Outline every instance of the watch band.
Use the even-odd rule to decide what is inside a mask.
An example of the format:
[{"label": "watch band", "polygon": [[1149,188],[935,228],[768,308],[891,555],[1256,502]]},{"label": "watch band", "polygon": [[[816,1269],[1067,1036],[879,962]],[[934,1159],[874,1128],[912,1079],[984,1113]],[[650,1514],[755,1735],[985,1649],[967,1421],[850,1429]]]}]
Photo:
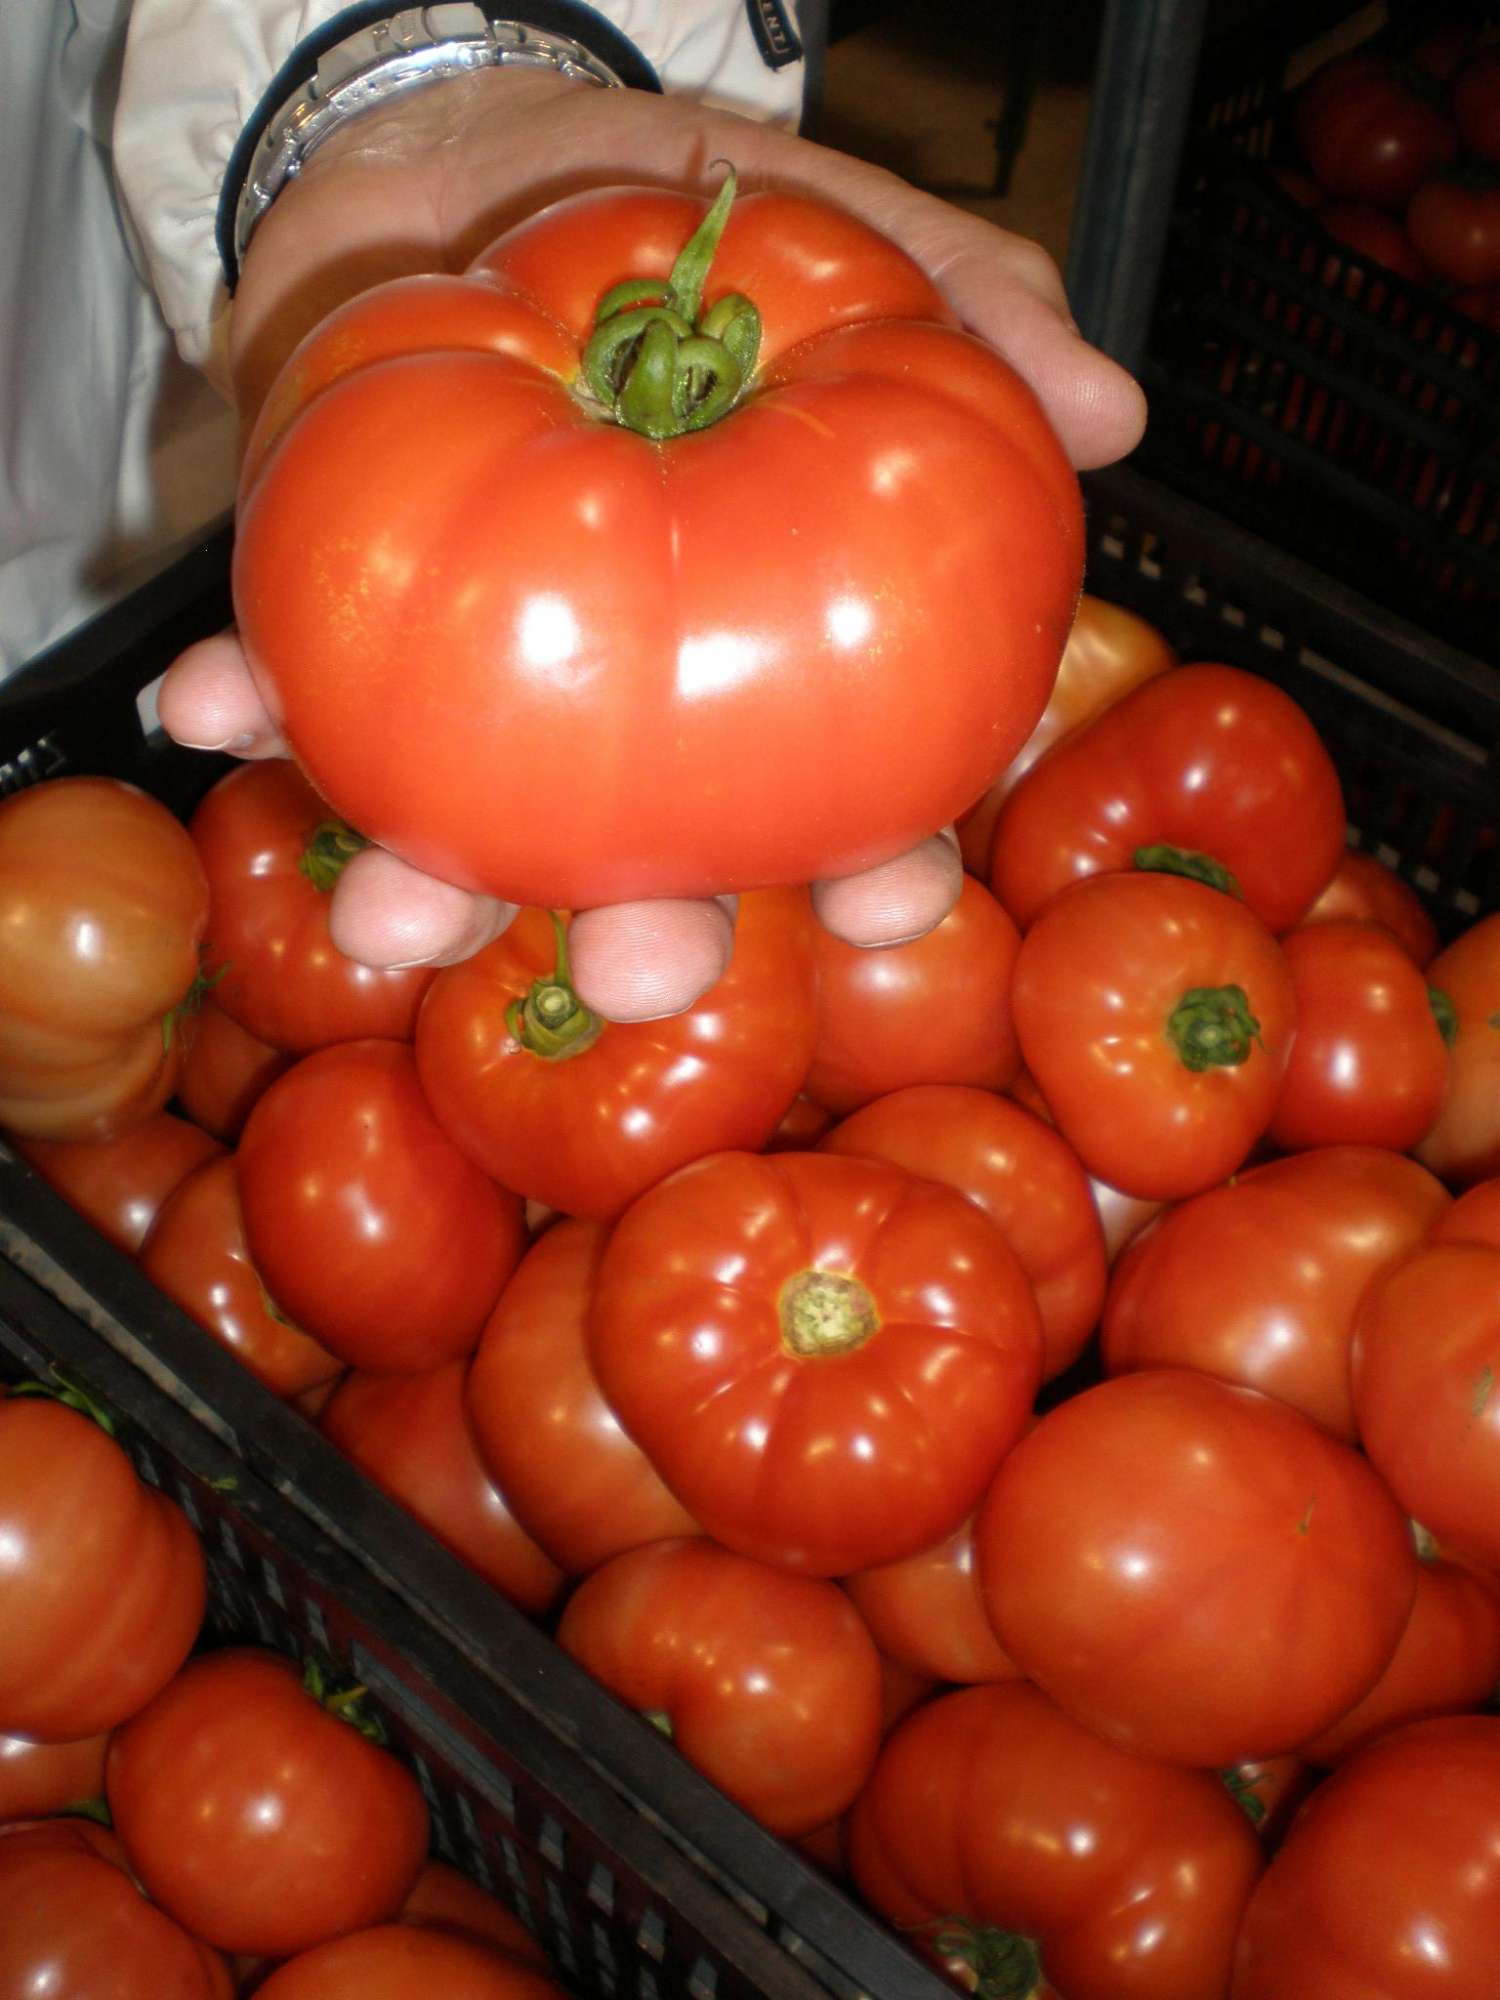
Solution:
[{"label": "watch band", "polygon": [[[321,144],[355,117],[415,88],[490,67],[517,66],[547,69],[560,76],[604,88],[661,86],[640,52],[589,6],[560,4],[528,5],[495,17],[470,0],[441,0],[436,4],[391,10],[348,10],[329,25],[336,31],[364,11],[364,23],[332,40],[326,34],[303,43],[277,77],[233,152],[221,194],[217,225],[218,246],[228,288],[232,295],[244,254],[258,224],[283,189]],[[550,23],[559,19],[591,28],[593,42],[609,46],[612,60]]]}]

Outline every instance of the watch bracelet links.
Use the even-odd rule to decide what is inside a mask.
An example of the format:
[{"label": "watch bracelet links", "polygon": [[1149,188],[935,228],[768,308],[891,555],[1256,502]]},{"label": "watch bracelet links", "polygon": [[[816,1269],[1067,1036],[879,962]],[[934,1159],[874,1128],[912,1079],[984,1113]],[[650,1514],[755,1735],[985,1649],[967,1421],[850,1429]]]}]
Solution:
[{"label": "watch bracelet links", "polygon": [[625,79],[585,45],[570,36],[518,20],[490,17],[472,0],[439,0],[439,4],[404,8],[363,27],[320,53],[314,70],[262,118],[253,142],[248,132],[235,152],[245,160],[237,190],[226,183],[220,238],[226,277],[232,291],[243,256],[261,218],[318,147],[357,116],[422,86],[494,67],[518,66],[547,69],[560,76],[604,88],[625,88]]}]

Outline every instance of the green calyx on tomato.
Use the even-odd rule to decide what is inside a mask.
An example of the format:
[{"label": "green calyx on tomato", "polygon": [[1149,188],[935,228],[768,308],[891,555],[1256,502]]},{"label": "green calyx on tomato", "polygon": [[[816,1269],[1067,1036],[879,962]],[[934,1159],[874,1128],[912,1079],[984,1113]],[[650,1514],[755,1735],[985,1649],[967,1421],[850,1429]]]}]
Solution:
[{"label": "green calyx on tomato", "polygon": [[179,1002],[163,1014],[161,1022],[162,1047],[164,1052],[170,1052],[174,1036],[181,1022],[196,1015],[230,968],[227,962],[210,974],[199,971]]},{"label": "green calyx on tomato", "polygon": [[582,1003],[572,985],[566,927],[556,912],[551,913],[556,939],[556,960],[552,972],[534,982],[523,999],[512,1001],[505,1011],[505,1023],[512,1037],[532,1054],[551,1062],[579,1054],[592,1045],[603,1031],[604,1021]]},{"label": "green calyx on tomato", "polygon": [[1211,856],[1165,843],[1137,847],[1133,859],[1136,867],[1144,872],[1167,873],[1198,881],[1242,900],[1243,896],[1238,880],[1229,868]]},{"label": "green calyx on tomato", "polygon": [[954,1918],[941,1920],[931,1928],[933,1950],[945,1961],[960,1964],[973,1974],[975,2000],[1028,2000],[1041,1989],[1042,1970],[1039,1949],[1030,1938],[989,1925],[976,1925]]},{"label": "green calyx on tomato", "polygon": [[1445,1044],[1450,1047],[1456,1042],[1459,1027],[1457,1011],[1449,995],[1439,989],[1428,987],[1428,1000],[1434,1019]]},{"label": "green calyx on tomato", "polygon": [[372,1743],[384,1747],[387,1741],[387,1733],[379,1717],[364,1705],[368,1690],[363,1683],[340,1676],[315,1658],[307,1658],[304,1663],[302,1685],[306,1693],[337,1719],[347,1724]]},{"label": "green calyx on tomato", "polygon": [[1267,1816],[1265,1803],[1239,1766],[1230,1766],[1220,1770],[1218,1774],[1226,1789],[1254,1826],[1259,1826]]},{"label": "green calyx on tomato", "polygon": [[1260,1037],[1260,1023],[1251,1012],[1246,991],[1236,983],[1224,986],[1191,988],[1183,994],[1167,1020],[1166,1033],[1186,1068],[1193,1072],[1244,1065]]},{"label": "green calyx on tomato", "polygon": [[753,371],[760,344],[761,324],[758,308],[743,294],[729,293],[702,312],[702,292],[737,190],[736,176],[731,168],[713,205],[678,256],[668,279],[627,279],[608,289],[600,303],[595,330],[584,352],[584,375],[595,398],[623,425],[651,439],[666,439],[705,427],[729,412]]},{"label": "green calyx on tomato", "polygon": [[848,1353],[862,1344],[879,1329],[878,1313],[867,1289],[857,1280],[841,1274],[811,1268],[796,1275],[782,1290],[779,1305],[783,1345],[792,1353],[806,1358]]},{"label": "green calyx on tomato", "polygon": [[321,893],[331,893],[348,862],[371,843],[340,819],[330,817],[320,823],[311,836],[298,863],[299,871]]},{"label": "green calyx on tomato", "polygon": [[117,1430],[115,1419],[106,1406],[90,1393],[66,1377],[56,1375],[52,1383],[29,1379],[13,1385],[6,1391],[11,1398],[28,1398],[57,1402],[92,1421],[109,1437],[115,1437]]}]

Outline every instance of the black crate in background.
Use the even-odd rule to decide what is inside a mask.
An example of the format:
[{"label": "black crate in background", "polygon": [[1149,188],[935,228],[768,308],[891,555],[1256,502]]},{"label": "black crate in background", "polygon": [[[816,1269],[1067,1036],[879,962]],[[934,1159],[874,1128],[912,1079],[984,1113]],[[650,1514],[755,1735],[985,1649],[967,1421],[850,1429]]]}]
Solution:
[{"label": "black crate in background", "polygon": [[[519,1911],[583,1995],[702,2000],[941,2000],[948,1987],[840,1889],[741,1812],[342,1457],[302,1417],[269,1393],[11,1152],[0,1144],[0,1377],[60,1372],[111,1406],[141,1470],[189,1508],[210,1553],[214,1633],[324,1654],[371,1685],[396,1748],[415,1764],[433,1809],[439,1849]],[[1351,803],[1351,836],[1402,869],[1450,931],[1496,902],[1493,748],[1500,735],[1500,697],[1487,670],[1166,488],[1121,467],[1088,477],[1089,590],[1142,612],[1189,658],[1219,658],[1271,675],[1308,708],[1337,762]],[[142,732],[135,697],[185,644],[224,621],[227,536],[210,537],[148,588],[0,689],[0,792],[61,772],[126,775],[186,811],[226,765]]]},{"label": "black crate in background", "polygon": [[[1191,61],[1176,46],[1139,85],[1168,106],[1135,130],[1116,130],[1133,82],[1118,67],[1101,71],[1090,148],[1101,184],[1141,182],[1171,212],[1123,239],[1085,181],[1068,276],[1084,328],[1141,375],[1151,416],[1136,462],[1144,470],[1347,582],[1415,623],[1486,657],[1500,610],[1500,337],[1449,305],[1441,290],[1407,282],[1337,242],[1275,182],[1273,167],[1296,162],[1289,111],[1309,43],[1353,9],[1276,0],[1229,34],[1214,34],[1212,18]],[[1398,50],[1445,12],[1415,1],[1393,6],[1377,44]],[[1135,0],[1119,0],[1118,13],[1134,21]]]}]

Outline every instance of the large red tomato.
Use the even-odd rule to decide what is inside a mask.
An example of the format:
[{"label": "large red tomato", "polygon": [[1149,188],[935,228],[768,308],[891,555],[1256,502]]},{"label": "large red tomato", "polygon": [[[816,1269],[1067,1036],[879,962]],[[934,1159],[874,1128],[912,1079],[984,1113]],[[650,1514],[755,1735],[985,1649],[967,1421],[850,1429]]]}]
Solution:
[{"label": "large red tomato", "polygon": [[0,1826],[0,1990],[11,2000],[152,2000],[228,2000],[233,1990],[227,1963],[148,1901],[128,1873],[117,1843],[101,1828],[77,1819]]},{"label": "large red tomato", "polygon": [[427,1526],[434,1535],[513,1602],[531,1612],[543,1612],[559,1593],[563,1573],[528,1535],[482,1463],[465,1414],[465,1365],[457,1361],[419,1375],[391,1376],[355,1371],[346,1376],[318,1417],[322,1432],[373,1480]]},{"label": "large red tomato", "polygon": [[815,1031],[812,920],[804,891],[776,888],[742,898],[730,967],[688,1011],[662,1020],[634,1024],[607,1023],[584,1008],[571,987],[564,921],[540,910],[523,911],[501,937],[473,957],[438,974],[418,1021],[416,1053],[423,1089],[441,1125],[468,1155],[504,1186],[569,1215],[610,1220],[636,1195],[676,1168],[711,1151],[762,1147],[790,1105],[808,1069]]},{"label": "large red tomato", "polygon": [[1418,77],[1376,50],[1356,49],[1333,58],[1319,68],[1298,93],[1294,110],[1294,130],[1304,158],[1324,190],[1342,198],[1400,207],[1432,171],[1454,157],[1458,138],[1434,93],[1421,87]]},{"label": "large red tomato", "polygon": [[501,1295],[471,1362],[466,1389],[467,1410],[481,1456],[519,1521],[556,1562],[571,1574],[585,1574],[613,1555],[640,1543],[692,1534],[697,1525],[619,1422],[598,1387],[587,1345],[587,1321],[605,1235],[601,1225],[563,1219],[547,1229],[527,1253]]},{"label": "large red tomato", "polygon": [[880,1161],[817,1154],[723,1155],[698,1162],[639,1199],[614,1228],[600,1265],[588,1338],[600,1386],[622,1422],[702,1528],[733,1548],[794,1569],[836,1576],[916,1552],[957,1528],[1025,1424],[1041,1370],[1041,1324],[1023,1269],[998,1229],[965,1196]]},{"label": "large red tomato", "polygon": [[[378,286],[325,320],[293,358],[269,397],[241,481],[234,583],[241,632],[253,668],[312,782],[346,820],[432,874],[524,904],[567,907],[805,881],[878,863],[941,826],[976,799],[1042,714],[1079,594],[1082,536],[1077,481],[1031,390],[992,350],[957,328],[940,295],[907,257],[855,219],[800,194],[760,192],[736,202],[717,248],[693,236],[706,204],[681,192],[613,187],[563,201],[499,238],[467,272]],[[676,352],[676,331],[693,323],[722,343]]]},{"label": "large red tomato", "polygon": [[1022,940],[1013,987],[1013,1012],[1025,1062],[1058,1127],[1092,1175],[1128,1195],[1177,1199],[1214,1185],[1242,1164],[1272,1116],[1293,1033],[1295,1009],[1292,976],[1277,941],[1247,907],[1218,889],[1172,875],[1119,873],[1094,876],[1055,896]]},{"label": "large red tomato", "polygon": [[110,1137],[160,1110],[171,1093],[182,1050],[173,1022],[196,981],[209,897],[202,867],[186,831],[163,805],[136,788],[111,778],[52,779],[0,803],[0,1127],[40,1137],[92,1140]]},{"label": "large red tomato", "polygon": [[258,1648],[233,1648],[199,1656],[113,1736],[105,1784],[112,1818],[134,1872],[150,1896],[196,1936],[229,1952],[283,1956],[397,1913],[427,1857],[428,1816],[416,1779],[398,1760],[307,1690],[293,1662]]},{"label": "large red tomato", "polygon": [[1031,1285],[1044,1329],[1043,1377],[1050,1379],[1076,1360],[1097,1322],[1108,1278],[1104,1234],[1087,1175],[1067,1142],[1039,1117],[1007,1099],[960,1086],[927,1085],[894,1092],[852,1114],[820,1142],[821,1151],[884,1159],[915,1174],[956,1187],[989,1215],[1015,1249]]},{"label": "large red tomato", "polygon": [[1352,1352],[1354,1409],[1363,1446],[1401,1503],[1445,1548],[1500,1568],[1500,1249],[1488,1243],[1436,1240],[1380,1277],[1365,1296],[1355,1325]]},{"label": "large red tomato", "polygon": [[811,1831],[847,1808],[870,1770],[881,1735],[881,1673],[875,1646],[857,1612],[834,1583],[777,1570],[699,1538],[648,1544],[615,1557],[580,1583],[562,1614],[558,1643],[623,1701],[663,1724],[684,1756],[771,1830],[789,1836]]},{"label": "large red tomato", "polygon": [[255,1991],[258,2000],[437,2000],[565,2000],[565,1990],[542,1972],[481,1940],[439,1929],[404,1924],[375,1926],[302,1952],[280,1966]]},{"label": "large red tomato", "polygon": [[1300,1747],[1304,1756],[1317,1764],[1335,1765],[1393,1726],[1439,1714],[1477,1709],[1486,1705],[1500,1682],[1500,1582],[1491,1573],[1433,1554],[1425,1554],[1418,1568],[1416,1592],[1408,1621],[1390,1663],[1369,1692],[1329,1728]]},{"label": "large red tomato", "polygon": [[1500,1717],[1471,1715],[1413,1723],[1367,1747],[1313,1791],[1250,1900],[1238,1942],[1231,2000],[1444,2000],[1490,2000],[1495,1990],[1495,1943],[1500,1927]]},{"label": "large red tomato", "polygon": [[965,867],[978,877],[988,881],[995,822],[1004,799],[1037,760],[1061,738],[1088,721],[1135,686],[1177,664],[1177,656],[1162,634],[1146,621],[1126,609],[1086,593],[1081,598],[1046,709],[1027,740],[982,799],[960,818],[957,830]]},{"label": "large red tomato", "polygon": [[1221,1766],[1283,1752],[1334,1721],[1370,1688],[1394,1652],[1414,1600],[1416,1559],[1404,1515],[1359,1455],[1279,1401],[1186,1369],[1160,1369],[1107,1380],[1049,1411],[1003,1462],[975,1523],[981,1582],[999,1639],[1020,1667],[1077,1720],[1131,1749],[1185,1763]]},{"label": "large red tomato", "polygon": [[848,1848],[851,1871],[863,1895],[933,1960],[967,1963],[971,1977],[993,1966],[998,1976],[980,1991],[1029,1996],[1042,1976],[1070,2000],[1208,2000],[1225,1992],[1237,1924],[1263,1861],[1250,1823],[1215,1776],[1131,1755],[1090,1734],[1024,1681],[957,1691],[921,1707],[891,1735],[853,1812]]},{"label": "large red tomato", "polygon": [[1500,912],[1475,922],[1431,960],[1426,973],[1432,989],[1444,995],[1451,1011],[1450,1077],[1447,1095],[1437,1120],[1413,1150],[1435,1172],[1453,1185],[1465,1186],[1500,1171]]},{"label": "large red tomato", "polygon": [[431,967],[377,969],[346,958],[330,941],[328,923],[331,894],[345,863],[365,843],[331,813],[294,765],[281,758],[242,764],[214,785],[195,811],[188,829],[207,873],[211,904],[203,964],[218,1006],[250,1034],[276,1048],[301,1054],[333,1042],[369,1037],[409,1039],[423,994],[434,976]]},{"label": "large red tomato", "polygon": [[142,1483],[122,1448],[91,1419],[52,1400],[10,1394],[0,1403],[0,1731],[69,1742],[107,1729],[122,1721],[167,1683],[197,1637],[206,1598],[204,1563],[198,1540],[176,1502]]},{"label": "large red tomato", "polygon": [[1348,1369],[1355,1313],[1371,1280],[1417,1247],[1448,1204],[1447,1192],[1431,1174],[1409,1158],[1373,1147],[1331,1147],[1265,1163],[1168,1210],[1124,1251],[1113,1274],[1100,1332],[1105,1367],[1112,1375],[1143,1367],[1187,1366],[1279,1397],[1347,1443],[1357,1441]]},{"label": "large red tomato", "polygon": [[1418,1144],[1436,1122],[1449,1082],[1448,1044],[1426,978],[1399,941],[1379,923],[1354,920],[1327,920],[1298,927],[1280,940],[1295,986],[1297,1026],[1267,1137],[1282,1150],[1353,1143],[1405,1151]]},{"label": "large red tomato", "polygon": [[139,1264],[152,1281],[278,1396],[295,1397],[336,1377],[344,1366],[338,1358],[290,1322],[269,1296],[246,1245],[235,1159],[226,1154],[187,1178],[163,1207],[140,1253]]},{"label": "large red tomato", "polygon": [[1001,1090],[1013,1080],[1021,1061],[1010,1017],[1010,985],[1020,937],[1013,921],[981,883],[966,876],[956,905],[938,926],[918,939],[877,951],[853,947],[819,927],[814,938],[817,975],[817,1035],[803,1090],[808,1098],[832,1110],[844,1113],[888,1092],[919,1084],[958,1084]]},{"label": "large red tomato", "polygon": [[1455,72],[1450,82],[1450,103],[1460,135],[1470,151],[1489,161],[1500,163],[1500,49],[1491,43],[1475,49]]},{"label": "large red tomato", "polygon": [[250,1115],[235,1158],[246,1236],[252,1259],[281,1311],[349,1365],[393,1372],[418,1372],[469,1353],[523,1247],[521,1204],[464,1155],[438,1124],[422,1092],[412,1050],[402,1042],[366,1041],[335,1045],[305,1057],[267,1089]]},{"label": "large red tomato", "polygon": [[1334,873],[1345,844],[1345,815],[1336,768],[1304,711],[1271,681],[1231,666],[1208,663],[1185,666],[1137,686],[1038,763],[1009,797],[997,822],[991,870],[994,891],[1024,930],[1055,893],[1081,878],[1122,868],[1165,869],[1228,886],[1276,933],[1299,920]]},{"label": "large red tomato", "polygon": [[106,1238],[127,1254],[136,1254],[164,1203],[185,1178],[223,1150],[214,1138],[192,1123],[163,1110],[113,1138],[101,1140],[17,1139],[14,1149]]}]

